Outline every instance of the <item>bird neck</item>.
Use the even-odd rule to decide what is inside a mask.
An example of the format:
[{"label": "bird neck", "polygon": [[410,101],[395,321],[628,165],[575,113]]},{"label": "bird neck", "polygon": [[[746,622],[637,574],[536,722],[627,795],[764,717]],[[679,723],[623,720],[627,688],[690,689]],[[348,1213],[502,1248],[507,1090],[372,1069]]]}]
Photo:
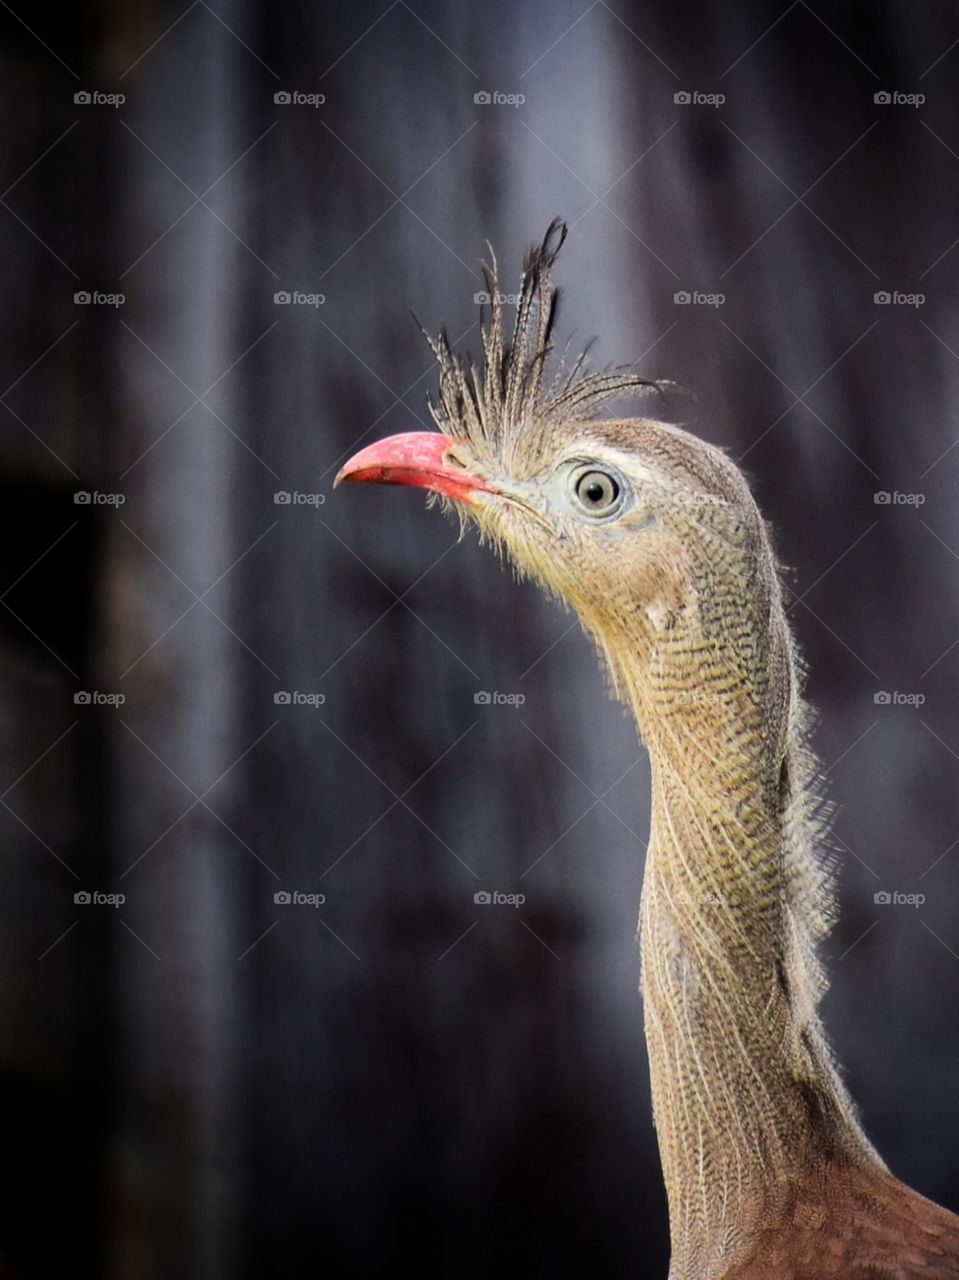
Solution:
[{"label": "bird neck", "polygon": [[831,893],[815,852],[814,764],[806,751],[790,638],[784,617],[768,628],[736,651],[706,641],[701,630],[672,626],[616,673],[636,713],[652,764],[651,829],[640,916],[644,1008],[655,1122],[669,1201],[672,1251],[671,1280],[709,1280],[723,1275],[787,1209],[798,1171],[837,1158],[860,1160],[874,1158],[833,1064],[816,1009],[824,987],[814,948],[831,920]]}]

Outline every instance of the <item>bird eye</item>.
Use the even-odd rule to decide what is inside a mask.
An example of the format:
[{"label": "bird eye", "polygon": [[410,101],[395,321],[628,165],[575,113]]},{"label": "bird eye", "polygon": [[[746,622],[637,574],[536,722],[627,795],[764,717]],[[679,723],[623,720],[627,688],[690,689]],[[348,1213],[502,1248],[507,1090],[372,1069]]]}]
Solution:
[{"label": "bird eye", "polygon": [[573,481],[573,492],[582,509],[591,515],[606,516],[611,514],[619,507],[622,495],[621,485],[615,477],[606,472],[593,469],[578,472]]}]

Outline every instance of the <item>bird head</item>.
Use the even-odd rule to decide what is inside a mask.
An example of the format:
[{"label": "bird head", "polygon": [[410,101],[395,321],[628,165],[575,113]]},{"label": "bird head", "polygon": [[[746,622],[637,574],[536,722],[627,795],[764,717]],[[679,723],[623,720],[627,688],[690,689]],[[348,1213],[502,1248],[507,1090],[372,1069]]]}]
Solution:
[{"label": "bird head", "polygon": [[768,579],[772,563],[764,528],[741,472],[723,453],[678,427],[648,418],[607,418],[599,412],[608,400],[630,394],[661,394],[666,385],[625,370],[585,371],[585,353],[571,364],[565,358],[549,382],[546,373],[557,302],[550,271],[566,235],[566,225],[557,219],[527,256],[510,335],[494,256],[486,271],[490,314],[483,328],[484,364],[479,368],[455,354],[445,333],[430,341],[440,369],[439,398],[429,406],[439,430],[390,436],[359,451],[342,467],[335,481],[391,483],[425,488],[478,527],[481,536],[505,553],[520,574],[533,578],[573,608],[604,651],[617,684],[622,684],[622,647],[653,646],[664,632],[699,630],[703,641],[729,621],[717,614],[717,599],[752,600],[742,580]]}]

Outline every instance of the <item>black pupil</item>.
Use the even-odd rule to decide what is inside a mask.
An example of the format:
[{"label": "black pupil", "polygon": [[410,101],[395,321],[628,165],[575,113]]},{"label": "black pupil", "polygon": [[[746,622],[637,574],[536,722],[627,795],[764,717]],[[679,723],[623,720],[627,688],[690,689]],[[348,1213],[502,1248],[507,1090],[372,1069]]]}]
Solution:
[{"label": "black pupil", "polygon": [[618,494],[618,487],[612,479],[604,475],[593,473],[584,477],[580,485],[580,496],[587,505],[595,507],[603,507],[608,506],[614,501]]}]

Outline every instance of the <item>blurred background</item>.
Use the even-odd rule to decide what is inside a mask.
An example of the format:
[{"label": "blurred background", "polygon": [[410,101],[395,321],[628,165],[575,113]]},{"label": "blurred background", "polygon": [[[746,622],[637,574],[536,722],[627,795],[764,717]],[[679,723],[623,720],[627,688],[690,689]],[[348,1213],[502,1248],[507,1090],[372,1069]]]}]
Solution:
[{"label": "blurred background", "polygon": [[[476,351],[485,239],[497,246],[508,289],[527,245],[560,213],[572,228],[556,273],[565,293],[558,335],[597,339],[595,362],[631,364],[696,391],[694,430],[740,458],[775,529],[820,722],[816,737],[837,811],[842,917],[826,948],[833,980],[824,1015],[872,1137],[896,1174],[959,1211],[956,999],[959,992],[959,322],[953,302],[959,270],[959,15],[952,4],[637,2],[626,0],[474,5],[398,0],[339,5],[80,3],[2,7],[0,229],[5,304],[0,312],[2,781],[0,1101],[8,1175],[0,1209],[0,1243],[11,1277],[368,1277],[407,1264],[427,1275],[481,1276],[505,1262],[539,1276],[666,1274],[668,1230],[650,1111],[634,938],[648,820],[648,768],[629,719],[608,697],[588,643],[570,619],[407,491],[330,491],[337,465],[364,441],[426,425],[432,359],[408,312]],[[475,903],[491,892],[525,896],[520,906]],[[890,893],[923,895],[919,906],[882,901]]]}]

